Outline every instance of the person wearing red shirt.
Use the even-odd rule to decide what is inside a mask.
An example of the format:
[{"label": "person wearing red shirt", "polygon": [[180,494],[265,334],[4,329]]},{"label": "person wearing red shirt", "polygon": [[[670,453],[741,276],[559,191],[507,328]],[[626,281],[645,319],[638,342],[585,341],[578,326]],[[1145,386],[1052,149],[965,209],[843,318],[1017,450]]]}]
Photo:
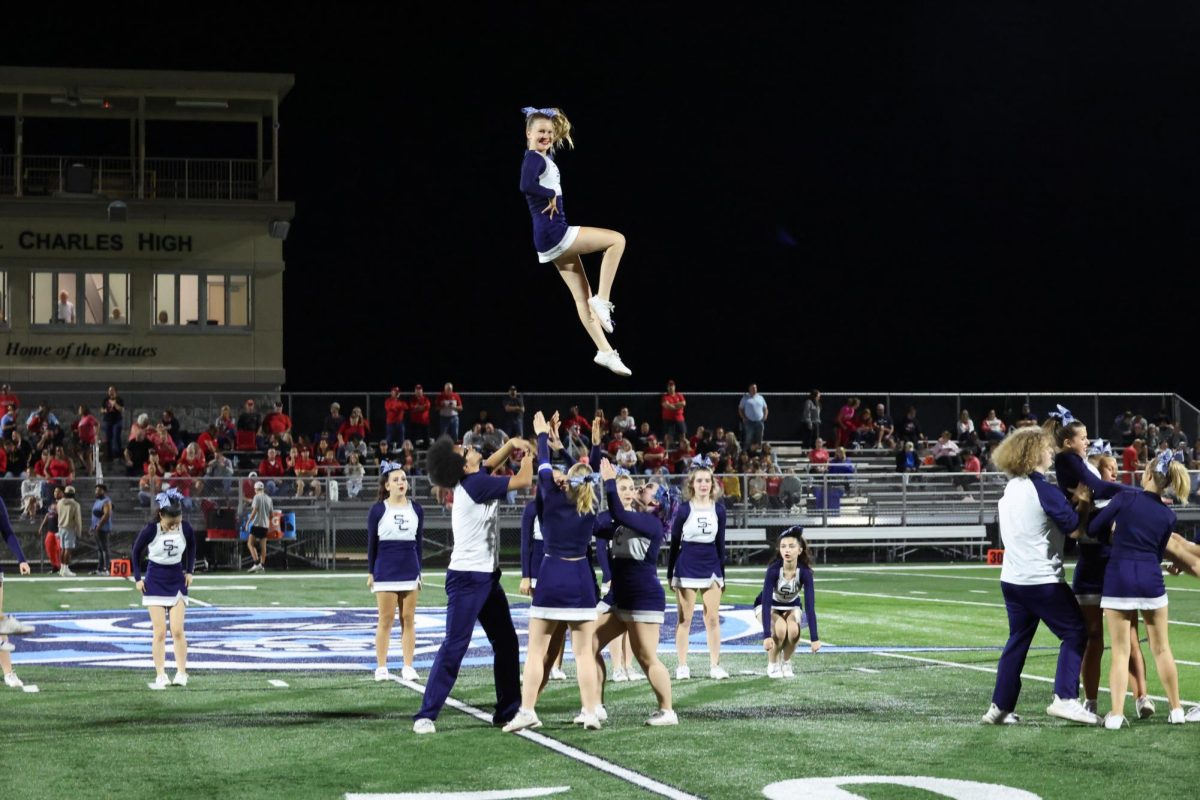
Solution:
[{"label": "person wearing red shirt", "polygon": [[658,442],[657,438],[652,434],[648,437],[646,449],[643,452],[643,456],[642,461],[644,469],[648,472],[655,470],[662,465],[665,458],[665,450]]},{"label": "person wearing red shirt", "polygon": [[166,470],[172,469],[179,455],[179,451],[177,446],[164,425],[160,422],[149,435],[163,465]]},{"label": "person wearing red shirt", "polygon": [[448,435],[457,442],[459,438],[459,416],[464,407],[461,398],[454,390],[452,383],[446,382],[441,393],[437,396],[437,405],[439,417],[439,435]]},{"label": "person wearing red shirt", "polygon": [[664,439],[667,435],[672,435],[674,439],[679,440],[687,437],[687,430],[685,418],[686,397],[681,393],[677,392],[674,380],[668,380],[665,392],[662,396],[661,403]]},{"label": "person wearing red shirt", "polygon": [[63,447],[56,447],[53,457],[47,466],[47,473],[49,478],[54,481],[63,485],[70,484],[73,480],[75,476],[73,465],[70,460],[66,457]]},{"label": "person wearing red shirt", "polygon": [[204,486],[200,480],[194,480],[203,476],[207,465],[207,459],[196,441],[188,444],[180,456],[175,468],[175,475],[188,478],[193,480],[183,480],[182,484],[188,489],[183,494],[190,495],[192,490],[199,494]]},{"label": "person wearing red shirt", "polygon": [[43,450],[40,457],[33,465],[32,471],[35,476],[45,480],[49,478],[49,465],[53,455],[49,450]]},{"label": "person wearing red shirt", "polygon": [[610,456],[610,459],[614,458],[621,446],[621,443],[625,440],[623,431],[617,430],[614,433],[606,448]]},{"label": "person wearing red shirt", "polygon": [[401,448],[406,437],[406,414],[410,406],[400,395],[400,389],[397,385],[390,389],[390,397],[385,401],[386,423],[386,437],[391,446],[397,449]]},{"label": "person wearing red shirt", "polygon": [[212,459],[217,453],[219,449],[219,432],[216,426],[212,425],[198,436],[195,443],[199,449],[206,462]]},{"label": "person wearing red shirt", "polygon": [[93,448],[97,441],[99,422],[95,416],[91,415],[87,406],[81,404],[78,408],[78,417],[72,424],[72,428],[81,446],[82,459],[88,474],[93,472],[92,454]]},{"label": "person wearing red shirt", "polygon": [[581,414],[578,406],[571,406],[562,421],[563,426],[567,428],[574,424],[579,426],[580,430],[590,435],[592,426],[590,421]]},{"label": "person wearing red shirt", "polygon": [[321,497],[321,487],[320,482],[317,478],[317,462],[312,458],[308,445],[301,445],[298,449],[289,459],[289,465],[296,477],[296,498],[302,497],[305,493],[306,488],[311,488],[314,497]]},{"label": "person wearing red shirt", "polygon": [[1143,466],[1141,455],[1144,444],[1142,439],[1138,438],[1122,451],[1122,482],[1129,485],[1134,485],[1134,475],[1142,470]]},{"label": "person wearing red shirt", "polygon": [[282,402],[276,400],[273,410],[265,416],[262,427],[268,438],[272,434],[278,435],[281,441],[291,444],[293,423],[290,417],[284,411]]},{"label": "person wearing red shirt", "polygon": [[414,393],[409,402],[408,425],[411,430],[414,444],[429,443],[430,408],[431,404],[429,398],[424,394],[422,385],[418,384],[414,387]]},{"label": "person wearing red shirt", "polygon": [[670,453],[670,460],[668,465],[672,472],[678,474],[686,474],[690,468],[690,462],[695,453],[688,439],[684,438],[679,443],[675,445],[675,449]]},{"label": "person wearing red shirt", "polygon": [[366,440],[370,431],[370,426],[363,416],[362,411],[360,407],[354,407],[346,421],[342,425],[339,430],[339,437],[344,442],[349,441],[356,434],[361,440]]},{"label": "person wearing red shirt", "polygon": [[279,457],[278,451],[272,447],[267,450],[266,456],[259,464],[257,470],[259,480],[263,481],[268,495],[277,495],[282,483],[280,480],[285,474],[286,467],[283,461]]},{"label": "person wearing red shirt", "polygon": [[814,471],[824,472],[831,456],[825,447],[825,443],[823,439],[819,437],[815,440],[814,447],[809,454],[809,462]]},{"label": "person wearing red shirt", "polygon": [[13,406],[14,410],[19,409],[20,405],[18,396],[12,391],[10,385],[3,383],[0,387],[0,409],[4,409],[9,405]]},{"label": "person wearing red shirt", "polygon": [[853,443],[855,431],[857,430],[857,415],[860,402],[858,398],[850,398],[847,402],[839,411],[835,421],[837,429],[835,443],[835,447],[849,446]]}]

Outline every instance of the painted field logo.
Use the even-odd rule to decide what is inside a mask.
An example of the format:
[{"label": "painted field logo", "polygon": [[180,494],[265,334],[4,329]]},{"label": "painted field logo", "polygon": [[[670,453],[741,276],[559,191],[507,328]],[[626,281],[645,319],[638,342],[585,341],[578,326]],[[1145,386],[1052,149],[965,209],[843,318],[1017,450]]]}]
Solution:
[{"label": "painted field logo", "polygon": [[1003,785],[953,779],[919,776],[842,776],[838,777],[794,779],[774,783],[764,788],[762,794],[770,800],[863,800],[863,796],[845,788],[857,785],[884,785],[910,787],[955,800],[1040,800],[1039,796],[1027,791]]},{"label": "painted field logo", "polygon": [[[271,670],[350,670],[375,669],[374,637],[377,615],[375,608],[191,608],[187,612],[188,664],[202,669]],[[23,638],[12,659],[18,664],[52,664],[94,667],[145,669],[152,666],[150,620],[143,608],[106,611],[59,612],[21,615],[23,619],[37,626],[36,634]],[[415,622],[417,642],[414,667],[428,669],[445,635],[445,608],[419,608]],[[722,612],[723,639],[729,652],[761,652],[761,634],[750,609],[731,609]],[[476,626],[464,666],[492,665],[492,651],[481,628]],[[527,637],[528,606],[513,606],[513,619],[524,651]],[[662,627],[672,638],[660,644],[664,652],[674,647],[674,626],[672,620]],[[704,642],[703,628],[698,616],[693,625],[693,637],[698,645]],[[393,646],[398,656],[399,641]]]}]

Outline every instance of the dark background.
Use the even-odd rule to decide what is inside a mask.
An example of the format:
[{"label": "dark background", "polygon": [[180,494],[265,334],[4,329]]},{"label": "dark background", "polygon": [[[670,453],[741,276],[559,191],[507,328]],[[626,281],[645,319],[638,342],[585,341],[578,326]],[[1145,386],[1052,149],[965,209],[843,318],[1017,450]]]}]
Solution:
[{"label": "dark background", "polygon": [[[106,6],[92,14],[47,2],[8,9],[1,62],[13,65],[292,72],[297,84],[281,109],[281,187],[298,211],[285,250],[285,361],[291,390],[453,383],[461,391],[501,389],[515,381],[524,390],[657,390],[672,375],[684,390],[740,389],[754,379],[765,393],[832,387],[925,391],[1168,390],[1196,398],[1191,338],[1196,297],[1197,137],[1200,132],[1200,8],[1193,3],[792,3],[698,13],[693,4],[554,3],[377,7],[348,4],[195,4],[185,17],[152,5]],[[622,381],[590,363],[594,352],[552,267],[538,264],[518,183],[525,105],[561,106],[575,125],[577,150],[560,155],[569,221],[625,232],[629,244],[614,290],[618,347],[635,376]],[[150,134],[151,155],[254,155],[246,132],[164,129]],[[28,152],[55,152],[67,143],[30,129]],[[127,151],[127,127],[118,125],[115,152]],[[600,260],[584,258],[595,282]]]}]

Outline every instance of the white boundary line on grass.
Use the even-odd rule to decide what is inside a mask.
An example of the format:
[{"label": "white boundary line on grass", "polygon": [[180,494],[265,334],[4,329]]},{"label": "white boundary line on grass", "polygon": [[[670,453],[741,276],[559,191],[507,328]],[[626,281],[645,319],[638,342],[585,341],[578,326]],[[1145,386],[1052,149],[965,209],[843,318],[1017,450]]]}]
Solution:
[{"label": "white boundary line on grass", "polygon": [[[659,782],[640,773],[618,765],[539,733],[527,729],[516,732],[517,736],[528,740],[639,787],[654,794],[674,800],[701,800],[703,799],[666,784]],[[445,704],[492,726],[492,716],[481,710],[448,696]],[[392,675],[391,680],[423,695],[425,689],[423,685]]]},{"label": "white boundary line on grass", "polygon": [[[950,661],[913,656],[880,650],[872,654],[885,657],[919,662],[942,666],[946,666],[993,674],[997,673],[997,668],[984,667],[976,665],[966,664]],[[1056,679],[1020,673],[1021,679],[1053,684]],[[1148,696],[1155,701],[1168,702],[1168,698],[1164,696],[1155,696]],[[1181,700],[1182,705],[1200,705],[1196,702]],[[1102,686],[1099,691],[1111,693],[1110,689]],[[1133,697],[1132,691],[1127,695]]]}]

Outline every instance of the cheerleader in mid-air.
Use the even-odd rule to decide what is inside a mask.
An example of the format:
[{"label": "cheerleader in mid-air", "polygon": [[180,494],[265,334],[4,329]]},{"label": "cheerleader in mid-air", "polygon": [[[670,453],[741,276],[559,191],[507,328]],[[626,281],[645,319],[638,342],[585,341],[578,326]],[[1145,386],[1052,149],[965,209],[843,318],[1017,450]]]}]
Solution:
[{"label": "cheerleader in mid-air", "polygon": [[[3,614],[3,573],[0,569],[0,667],[3,671],[5,685],[11,688],[19,688],[24,685],[14,672],[10,653],[15,649],[7,637],[14,635],[24,635],[34,632],[34,627],[20,623],[15,617]],[[11,526],[5,503],[0,499],[0,533],[12,551],[18,563],[18,567],[20,575],[30,575],[30,567],[26,560],[16,535]]]},{"label": "cheerleader in mid-air", "polygon": [[[156,672],[155,688],[164,689],[170,685],[183,686],[188,685],[187,660],[187,645],[184,628],[187,595],[192,580],[196,554],[195,538],[191,525],[182,520],[183,495],[173,488],[156,495],[158,520],[145,526],[134,542],[131,562],[137,589],[143,594],[142,605],[148,607],[153,629],[152,656]],[[177,671],[173,681],[167,678],[165,662],[165,643],[168,615]],[[140,562],[144,551],[148,554],[147,575],[142,579]]]},{"label": "cheerleader in mid-air", "polygon": [[[564,211],[560,172],[553,158],[554,152],[564,144],[572,148],[571,124],[559,108],[524,108],[527,149],[522,165],[520,187],[526,198],[533,222],[533,236],[540,263],[553,262],[571,292],[580,321],[598,349],[593,361],[619,375],[628,377],[631,373],[604,334],[613,332],[611,293],[613,283],[625,246],[625,237],[616,231],[590,227],[568,226]],[[598,291],[594,296],[581,260],[581,256],[603,251]]]},{"label": "cheerleader in mid-air", "polygon": [[794,526],[780,534],[777,545],[779,557],[768,566],[762,591],[755,602],[755,612],[763,624],[764,648],[768,654],[768,667],[767,674],[769,678],[794,678],[791,660],[800,638],[799,611],[804,610],[808,624],[812,653],[818,652],[821,647],[817,629],[813,584],[812,560],[800,526]]},{"label": "cheerleader in mid-air", "polygon": [[376,681],[386,681],[390,678],[387,662],[391,631],[398,611],[401,619],[403,660],[402,679],[412,681],[419,677],[413,665],[415,649],[415,613],[420,589],[424,516],[422,507],[408,496],[409,483],[401,464],[384,460],[380,466],[380,483],[378,501],[369,509],[367,524],[368,548],[368,588],[375,593],[379,615],[376,633]]}]

